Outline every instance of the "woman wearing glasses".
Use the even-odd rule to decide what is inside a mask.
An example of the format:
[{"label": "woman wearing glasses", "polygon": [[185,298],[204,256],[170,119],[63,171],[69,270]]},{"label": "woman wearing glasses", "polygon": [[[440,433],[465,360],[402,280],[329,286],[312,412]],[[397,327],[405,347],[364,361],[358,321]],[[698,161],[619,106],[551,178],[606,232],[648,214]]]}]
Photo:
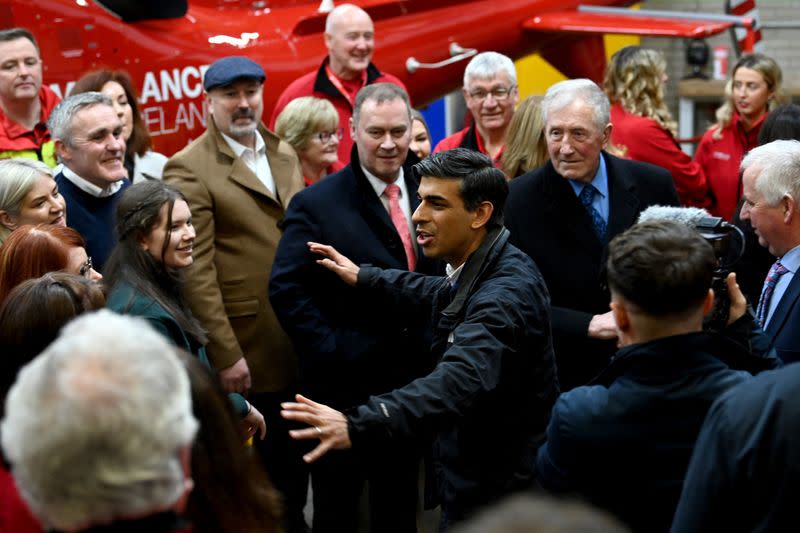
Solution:
[{"label": "woman wearing glasses", "polygon": [[0,245],[9,236],[12,231],[25,224],[51,224],[57,226],[66,226],[66,204],[53,178],[52,169],[40,161],[19,158],[0,161]]},{"label": "woman wearing glasses", "polygon": [[276,134],[291,145],[298,154],[306,186],[312,185],[327,175],[340,170],[345,166],[338,161],[338,146],[344,132],[339,126],[339,116],[333,105],[327,100],[314,97],[302,97],[291,101],[278,116],[275,125]]},{"label": "woman wearing glasses", "polygon": [[654,50],[637,46],[628,46],[613,55],[606,70],[604,89],[611,103],[611,121],[613,125],[610,142],[628,158],[660,166],[670,172],[680,199],[685,206],[710,207],[712,200],[709,185],[702,167],[682,151],[675,137],[677,126],[664,101],[663,87],[667,79],[665,62],[660,53]]},{"label": "woman wearing glasses", "polygon": [[36,278],[50,272],[63,271],[82,276],[99,283],[103,276],[93,269],[91,258],[86,255],[85,242],[78,232],[71,228],[44,224],[38,225],[24,225],[13,231],[0,248],[0,303],[2,303],[14,287],[29,279]]},{"label": "woman wearing glasses", "polygon": [[[116,229],[118,240],[106,266],[106,281],[110,288],[107,307],[116,312],[143,317],[157,330],[177,346],[193,354],[208,365],[205,347],[208,339],[202,326],[189,309],[184,297],[184,272],[193,262],[193,244],[196,236],[188,203],[182,193],[158,180],[149,180],[132,185],[122,195],[117,206]],[[266,430],[262,415],[239,395],[234,393],[231,397],[235,410],[242,418],[248,437],[258,432],[263,440]]]}]

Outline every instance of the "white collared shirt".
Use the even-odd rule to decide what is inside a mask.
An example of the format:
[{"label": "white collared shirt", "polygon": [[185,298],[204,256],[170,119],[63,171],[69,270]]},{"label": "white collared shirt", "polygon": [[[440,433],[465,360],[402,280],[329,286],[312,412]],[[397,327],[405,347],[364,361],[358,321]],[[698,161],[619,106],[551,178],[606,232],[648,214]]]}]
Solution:
[{"label": "white collared shirt", "polygon": [[451,286],[455,286],[459,278],[465,264],[466,263],[462,263],[458,268],[454,268],[448,263],[445,267],[446,274],[448,282]]},{"label": "white collared shirt", "polygon": [[[393,183],[399,186],[400,192],[398,201],[406,217],[409,227],[410,235],[414,243],[416,233],[411,218],[411,206],[407,187],[404,178],[403,168],[399,168],[399,174],[397,180]],[[372,174],[362,165],[361,168],[370,183],[389,214],[390,212],[389,198],[383,194],[388,184]]]},{"label": "white collared shirt", "polygon": [[65,166],[61,166],[61,171],[63,176],[81,190],[95,197],[101,198],[111,196],[120,190],[123,185],[124,178],[110,184],[105,188],[101,188],[82,178]]},{"label": "white collared shirt", "polygon": [[258,178],[267,188],[274,195],[276,195],[276,188],[275,183],[267,157],[265,143],[259,132],[255,131],[256,140],[255,147],[255,151],[223,133],[219,132],[234,152]]}]

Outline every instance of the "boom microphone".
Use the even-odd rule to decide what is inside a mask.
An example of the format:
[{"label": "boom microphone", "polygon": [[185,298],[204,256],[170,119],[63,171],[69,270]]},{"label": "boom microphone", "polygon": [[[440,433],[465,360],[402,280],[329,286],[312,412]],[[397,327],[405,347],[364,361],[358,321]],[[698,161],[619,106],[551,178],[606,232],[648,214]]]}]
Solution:
[{"label": "boom microphone", "polygon": [[706,218],[715,218],[704,209],[693,207],[684,207],[662,206],[656,205],[649,207],[640,213],[638,223],[664,220],[676,222],[690,227],[695,228]]},{"label": "boom microphone", "polygon": [[[728,319],[730,301],[727,291],[726,278],[732,267],[740,259],[744,252],[744,236],[739,228],[727,222],[720,217],[713,217],[704,209],[692,207],[652,206],[642,211],[637,222],[672,221],[693,228],[712,246],[719,265],[714,273],[712,284],[716,297],[715,305],[711,315],[707,317],[705,323],[706,329],[713,331],[718,331],[725,327]],[[731,252],[732,236],[735,232],[739,237],[738,251]]]}]

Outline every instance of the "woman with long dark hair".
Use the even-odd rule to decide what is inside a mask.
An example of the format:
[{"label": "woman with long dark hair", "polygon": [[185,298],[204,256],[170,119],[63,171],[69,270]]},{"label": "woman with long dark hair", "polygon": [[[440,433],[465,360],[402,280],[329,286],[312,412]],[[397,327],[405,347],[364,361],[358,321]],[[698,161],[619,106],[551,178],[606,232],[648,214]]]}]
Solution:
[{"label": "woman with long dark hair", "polygon": [[[118,203],[116,227],[118,242],[106,266],[106,281],[110,289],[107,307],[119,313],[141,316],[176,345],[195,355],[208,364],[205,348],[207,336],[199,321],[192,315],[184,298],[184,269],[191,266],[195,232],[188,203],[182,193],[160,181],[152,180],[135,184],[125,191]],[[260,431],[262,439],[266,431],[262,415],[240,395],[232,394],[231,399],[250,436]]]}]

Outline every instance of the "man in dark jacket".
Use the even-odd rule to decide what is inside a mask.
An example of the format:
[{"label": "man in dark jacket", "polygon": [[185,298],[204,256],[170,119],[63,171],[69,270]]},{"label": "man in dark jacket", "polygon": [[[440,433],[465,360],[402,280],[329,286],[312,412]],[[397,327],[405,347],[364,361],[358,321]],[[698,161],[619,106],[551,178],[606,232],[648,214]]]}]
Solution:
[{"label": "man in dark jacket", "polygon": [[512,180],[506,212],[506,226],[511,234],[511,242],[532,258],[544,277],[552,302],[551,316],[559,379],[562,391],[585,384],[606,366],[616,349],[616,330],[608,307],[609,297],[604,270],[608,241],[635,223],[640,212],[652,205],[677,206],[679,201],[670,173],[653,165],[614,157],[605,152],[612,130],[608,98],[594,82],[584,79],[562,81],[549,88],[542,103],[550,162],[538,169]]},{"label": "man in dark jacket", "polygon": [[617,514],[636,531],[668,531],[677,503],[689,459],[703,420],[712,402],[727,389],[750,378],[751,374],[779,365],[777,358],[768,349],[769,341],[746,310],[745,300],[732,275],[727,280],[732,302],[730,326],[719,335],[702,332],[703,317],[713,306],[714,296],[710,288],[716,262],[712,247],[694,229],[669,221],[639,223],[613,240],[609,247],[608,278],[612,296],[611,306],[622,348],[593,383],[562,394],[554,407],[545,445],[538,452],[537,471],[541,485],[555,492],[576,492],[596,505]]},{"label": "man in dark jacket", "polygon": [[[408,98],[402,88],[392,84],[370,84],[359,92],[351,126],[355,144],[348,167],[295,195],[283,221],[284,230],[273,265],[269,289],[271,304],[297,350],[303,389],[316,398],[341,410],[363,403],[371,395],[387,392],[425,374],[432,366],[425,337],[425,318],[411,308],[393,307],[375,295],[355,294],[333,274],[319,268],[307,246],[308,241],[328,242],[359,262],[381,267],[433,272],[435,264],[421,255],[412,237],[411,214],[418,204],[417,184],[407,161],[411,136],[411,122]],[[369,480],[371,525],[375,531],[409,531],[415,527],[416,518],[419,454],[407,448],[387,451],[394,459],[365,465],[351,452],[327,457],[311,467],[314,502],[314,532],[357,530],[357,510],[365,479]]]},{"label": "man in dark jacket", "polygon": [[799,521],[797,498],[800,486],[800,365],[792,364],[778,371],[767,372],[725,393],[712,405],[697,441],[671,531],[681,533],[716,531],[735,532],[788,532],[797,530]]},{"label": "man in dark jacket", "polygon": [[413,217],[418,241],[426,256],[446,260],[449,275],[445,278],[366,266],[360,268],[330,246],[310,243],[311,251],[326,256],[319,262],[339,275],[347,283],[359,287],[353,294],[380,293],[397,306],[415,306],[419,315],[432,311],[433,351],[439,362],[429,374],[389,393],[374,397],[344,414],[298,395],[298,403],[285,404],[284,417],[314,426],[291,433],[297,439],[321,439],[320,446],[305,456],[308,462],[316,460],[330,450],[351,448],[362,453],[396,443],[434,438],[434,474],[446,524],[453,523],[506,494],[531,485],[535,450],[541,442],[549,411],[558,393],[548,316],[549,302],[544,282],[532,261],[508,242],[508,233],[502,225],[507,186],[503,173],[483,154],[461,148],[435,154],[414,167],[421,180],[418,193],[422,200]]}]

